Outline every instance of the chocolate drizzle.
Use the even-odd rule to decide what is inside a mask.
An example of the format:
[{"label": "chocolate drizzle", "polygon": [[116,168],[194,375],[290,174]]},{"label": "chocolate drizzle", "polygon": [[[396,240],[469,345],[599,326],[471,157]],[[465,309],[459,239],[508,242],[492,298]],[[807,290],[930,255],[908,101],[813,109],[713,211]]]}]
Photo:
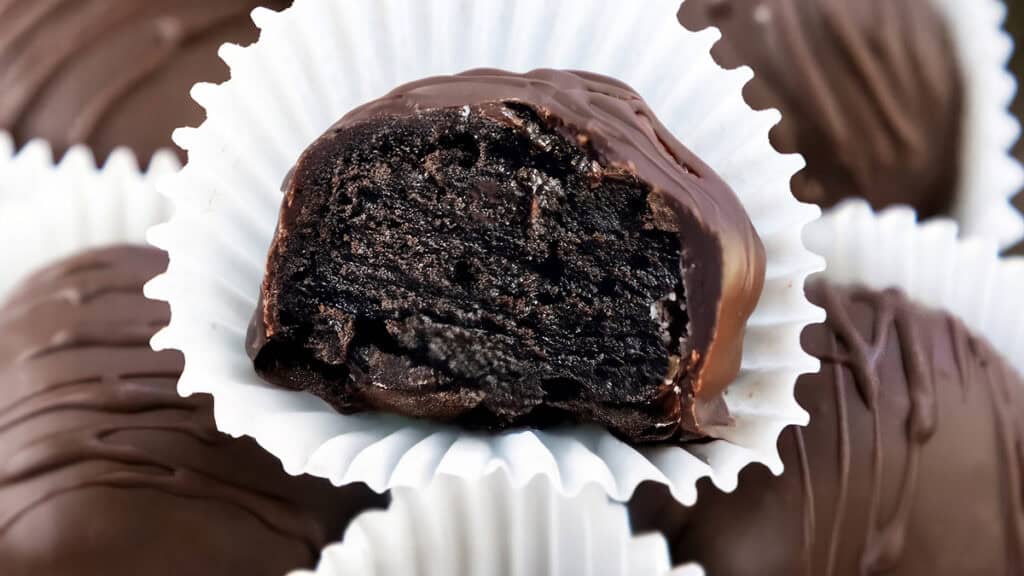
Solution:
[{"label": "chocolate drizzle", "polygon": [[[999,488],[999,492],[1006,495],[1006,501],[1003,507],[1004,515],[1003,522],[1009,544],[1006,557],[1008,574],[1019,574],[1024,572],[1024,495],[1021,490],[1024,485],[1024,440],[1022,440],[1022,428],[1024,424],[1020,415],[1009,409],[1018,399],[1020,392],[1016,387],[1019,383],[1009,368],[998,363],[991,363],[972,368],[980,378],[1001,384],[988,390],[996,417],[993,422],[1003,457],[1000,461],[1002,484]],[[970,345],[971,341],[963,344]]]},{"label": "chocolate drizzle", "polygon": [[[161,555],[160,546],[181,546],[180,559],[146,573],[197,573],[197,566],[207,566],[211,573],[278,573],[314,563],[323,545],[340,536],[341,526],[356,507],[370,504],[364,489],[334,490],[326,482],[285,476],[277,461],[247,440],[235,440],[216,432],[209,397],[180,398],[174,389],[184,363],[177,352],[152,352],[148,342],[153,333],[170,319],[166,305],[144,299],[141,285],[167,265],[164,254],[148,248],[118,247],[87,253],[35,275],[0,310],[0,561],[7,574],[71,573],[124,574],[137,573]],[[150,540],[127,558],[102,558],[132,541],[125,529],[140,522],[151,525],[155,535],[184,530],[187,542]],[[41,550],[26,546],[24,542],[73,542],[77,531],[104,531],[68,510],[98,514],[113,540]],[[104,513],[103,501],[125,499],[139,512]],[[159,510],[176,507],[196,525],[184,525]],[[51,509],[61,510],[55,524],[38,525],[33,516],[49,517]],[[269,547],[263,551],[236,545],[248,537]],[[235,551],[223,545],[224,538],[236,543]]]},{"label": "chocolate drizzle", "polygon": [[[814,487],[802,430],[794,427],[790,428],[795,438],[795,445],[797,452],[797,463],[799,467],[801,488],[806,496],[806,504],[804,508],[803,526],[804,534],[803,565],[805,570],[810,574],[813,564],[813,535],[816,530],[817,521],[814,503]],[[830,557],[829,566],[832,562]]]},{"label": "chocolate drizzle", "polygon": [[[58,157],[73,143],[91,144],[101,160],[117,145],[133,146],[144,163],[158,147],[173,148],[169,132],[179,125],[190,125],[202,120],[202,111],[186,93],[194,82],[226,80],[226,69],[216,57],[216,46],[223,42],[246,42],[256,37],[247,17],[252,8],[263,5],[284,9],[290,2],[283,0],[222,0],[217,2],[152,0],[10,0],[0,5],[0,79],[6,90],[0,105],[0,127],[12,131],[19,145],[36,136],[50,139]],[[132,103],[132,111],[125,113],[126,103]],[[147,115],[134,117],[138,108]],[[143,133],[144,129],[163,132]],[[55,95],[52,90],[69,93]]]},{"label": "chocolate drizzle", "polygon": [[960,145],[962,136],[964,96],[955,50],[946,26],[930,0],[874,0],[850,1],[816,0],[689,0],[680,7],[679,19],[690,30],[716,26],[724,32],[712,55],[727,69],[746,64],[754,69],[755,77],[745,90],[745,96],[755,108],[779,108],[784,117],[772,133],[772,143],[782,151],[802,153],[808,166],[793,180],[794,194],[802,200],[830,206],[849,196],[865,197],[877,208],[895,204],[913,204],[925,218],[950,211],[958,186]]},{"label": "chocolate drizzle", "polygon": [[[862,574],[878,574],[890,569],[902,558],[909,512],[918,480],[918,464],[921,449],[933,436],[935,428],[935,385],[922,357],[923,350],[910,309],[897,307],[891,299],[878,298],[875,303],[877,320],[874,334],[868,339],[861,335],[835,289],[822,289],[823,306],[830,312],[826,323],[843,345],[847,353],[836,352],[819,356],[822,361],[847,368],[860,399],[871,413],[872,427],[872,477],[864,551],[861,558]],[[882,386],[879,365],[891,337],[898,342],[911,404],[907,425],[908,451],[901,486],[896,497],[897,508],[888,519],[881,519],[883,471],[882,428],[879,405]],[[843,513],[835,515],[829,557],[834,559]],[[849,454],[851,441],[849,426],[840,427],[840,454]],[[845,490],[841,490],[837,510],[845,511]],[[843,387],[846,372],[839,370],[836,375],[837,386]],[[840,423],[845,421],[846,403],[840,403]]]},{"label": "chocolate drizzle", "polygon": [[[889,574],[1019,574],[1024,566],[1024,512],[1022,475],[1024,428],[1024,381],[985,341],[970,334],[958,319],[917,307],[897,292],[839,288],[816,282],[809,291],[811,300],[827,309],[827,322],[804,332],[804,347],[823,362],[822,371],[799,380],[797,396],[812,416],[808,429],[790,428],[779,441],[787,472],[779,479],[760,469],[745,471],[736,494],[727,495],[702,487],[698,504],[678,526],[667,526],[656,517],[639,519],[642,528],[659,527],[676,536],[673,550],[678,559],[702,562],[711,575],[745,575],[869,576]],[[652,508],[650,493],[641,493],[633,507]],[[678,523],[677,514],[666,517]]]}]

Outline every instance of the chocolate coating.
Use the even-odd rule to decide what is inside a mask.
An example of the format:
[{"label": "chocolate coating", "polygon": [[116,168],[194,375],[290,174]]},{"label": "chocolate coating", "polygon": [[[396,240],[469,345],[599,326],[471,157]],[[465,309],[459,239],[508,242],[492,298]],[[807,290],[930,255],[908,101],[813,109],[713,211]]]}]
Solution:
[{"label": "chocolate coating", "polygon": [[170,138],[174,128],[197,125],[204,120],[204,112],[188,93],[197,82],[222,82],[228,79],[228,69],[216,53],[222,43],[250,44],[259,34],[248,15],[254,8],[263,6],[278,10],[288,7],[291,0],[10,0],[0,3],[0,85],[4,86],[0,106],[0,129],[11,131],[18,146],[35,137],[49,140],[57,159],[74,143],[87,143],[101,163],[116,146],[132,148],[142,165],[146,165],[155,151],[164,147],[176,151],[184,162],[184,152],[176,148]]},{"label": "chocolate coating", "polygon": [[770,137],[779,151],[803,154],[808,166],[793,179],[793,190],[798,199],[828,207],[847,197],[864,197],[877,209],[894,204],[910,204],[925,218],[950,212],[957,192],[964,120],[964,93],[956,53],[944,21],[930,0],[687,0],[679,10],[679,19],[687,28],[698,30],[713,24],[724,34],[712,54],[727,69],[748,64],[756,74],[743,93],[754,109],[778,108],[783,118]]},{"label": "chocolate coating", "polygon": [[1012,575],[1024,573],[1024,506],[1022,500],[1024,449],[1024,379],[983,339],[970,334],[960,322],[946,313],[920,308],[899,292],[843,288],[820,283],[810,286],[809,297],[827,310],[827,322],[804,331],[804,347],[823,362],[821,372],[800,378],[796,396],[812,416],[808,428],[788,427],[779,440],[786,473],[776,478],[761,466],[743,471],[735,494],[724,494],[702,484],[696,507],[690,511],[673,504],[662,490],[646,487],[633,499],[634,522],[640,527],[658,527],[668,532],[676,559],[702,562],[710,576],[854,576],[890,574],[903,576]]},{"label": "chocolate coating", "polygon": [[615,80],[587,73],[539,70],[522,76],[492,69],[412,82],[348,114],[303,153],[291,175],[250,335],[250,352],[258,372],[268,381],[317,393],[342,411],[385,410],[494,429],[544,425],[563,420],[598,422],[631,441],[664,441],[705,435],[705,426],[729,421],[721,393],[738,372],[746,322],[760,296],[765,272],[765,251],[740,202],[724,181],[673,137],[633,89]]},{"label": "chocolate coating", "polygon": [[376,501],[364,486],[336,489],[324,480],[286,475],[277,460],[248,439],[235,440],[216,431],[209,396],[178,397],[175,386],[184,364],[179,352],[152,352],[147,341],[170,318],[167,304],[144,299],[141,285],[166,267],[166,255],[151,248],[122,246],[90,251],[48,267],[27,280],[0,309],[0,566],[5,576],[254,575],[280,576],[292,569],[314,565],[323,546],[341,537],[343,526],[356,511]]}]

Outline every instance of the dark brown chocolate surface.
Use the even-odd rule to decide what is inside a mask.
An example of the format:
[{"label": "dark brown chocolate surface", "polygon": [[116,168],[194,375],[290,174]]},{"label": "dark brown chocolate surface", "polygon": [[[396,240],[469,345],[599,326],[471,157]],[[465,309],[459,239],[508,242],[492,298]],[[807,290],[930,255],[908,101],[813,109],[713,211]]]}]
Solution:
[{"label": "dark brown chocolate surface", "polygon": [[963,90],[955,52],[945,24],[930,0],[687,0],[680,9],[679,19],[687,28],[698,30],[713,24],[724,34],[712,52],[716,60],[725,67],[750,66],[756,75],[743,92],[748,102],[757,109],[778,108],[783,114],[782,122],[771,131],[772,143],[782,152],[803,154],[808,166],[793,179],[794,194],[802,201],[830,206],[847,197],[865,197],[876,209],[895,204],[913,205],[924,218],[949,212],[957,193],[963,120]]},{"label": "dark brown chocolate surface", "polygon": [[765,268],[763,247],[740,202],[726,184],[667,131],[635,92],[615,80],[588,74],[541,70],[523,76],[489,69],[413,82],[348,114],[304,152],[290,178],[250,337],[250,353],[261,376],[271,382],[316,393],[342,411],[382,410],[494,429],[572,421],[597,422],[632,441],[666,441],[704,435],[704,425],[728,422],[721,393],[738,372],[746,321],[760,296]]},{"label": "dark brown chocolate surface", "polygon": [[960,322],[944,313],[922,309],[895,291],[879,292],[814,284],[809,291],[812,301],[826,309],[827,322],[804,331],[804,347],[823,362],[821,372],[800,378],[796,397],[811,415],[809,428],[788,427],[779,440],[786,473],[776,478],[760,466],[743,471],[735,494],[724,494],[703,483],[696,507],[690,511],[673,504],[663,490],[646,486],[633,498],[634,523],[641,528],[659,527],[668,533],[676,559],[702,562],[710,576],[841,576],[896,575],[903,576],[1016,575],[1024,573],[1024,506],[1022,500],[1024,449],[1024,380],[984,340],[971,335]]},{"label": "dark brown chocolate surface", "polygon": [[35,137],[49,140],[58,159],[72,144],[87,143],[101,163],[115,147],[124,146],[133,150],[144,166],[156,150],[167,147],[185,156],[171,141],[171,133],[177,127],[198,125],[204,118],[203,109],[190,98],[189,91],[196,82],[222,82],[228,79],[228,69],[216,53],[222,43],[246,44],[256,39],[258,33],[248,14],[259,5],[279,10],[292,4],[288,0],[8,0],[0,4],[0,129],[12,132],[18,146]]},{"label": "dark brown chocolate surface", "polygon": [[170,318],[167,304],[144,299],[141,285],[166,267],[166,255],[153,249],[127,246],[92,251],[48,267],[27,280],[0,309],[0,572],[6,576],[182,576],[280,576],[294,568],[314,565],[322,546],[340,538],[344,525],[354,512],[375,500],[363,486],[335,490],[326,481],[286,476],[278,461],[249,440],[235,440],[215,431],[210,397],[180,398],[175,387],[184,362],[178,352],[152,352],[147,341]]},{"label": "dark brown chocolate surface", "polygon": [[[1019,84],[1024,76],[1024,52],[1019,48],[1024,42],[1024,2],[1017,0],[1007,3],[1008,14],[1006,27],[1012,35],[1018,47],[1014,52],[1011,62],[1011,68]],[[1024,119],[1024,91],[1018,89],[1013,105],[1013,111],[1019,121]],[[1014,149],[1014,155],[1020,161],[1024,161],[1024,140],[1018,139]],[[1024,212],[1024,190],[1015,197],[1014,205],[1016,209]],[[1024,239],[1008,252],[1013,255],[1024,256]]]}]

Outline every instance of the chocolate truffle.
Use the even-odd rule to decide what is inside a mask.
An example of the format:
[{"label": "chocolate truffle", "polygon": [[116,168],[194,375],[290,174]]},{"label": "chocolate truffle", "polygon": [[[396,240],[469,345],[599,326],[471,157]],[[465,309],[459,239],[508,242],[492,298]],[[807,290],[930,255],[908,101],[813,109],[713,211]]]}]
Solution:
[{"label": "chocolate truffle", "polygon": [[169,321],[168,305],[143,298],[142,284],[166,267],[166,255],[150,248],[122,246],[88,252],[49,267],[26,281],[0,309],[0,566],[5,576],[255,575],[280,576],[291,569],[314,565],[323,546],[341,536],[346,520],[374,499],[362,485],[338,490],[322,479],[288,477],[277,460],[249,440],[235,440],[216,431],[209,396],[178,397],[175,386],[184,364],[179,352],[153,352],[147,343],[154,332]]},{"label": "chocolate truffle", "polygon": [[18,146],[33,138],[48,139],[58,159],[74,143],[88,143],[100,163],[118,146],[131,148],[144,166],[156,150],[163,148],[175,149],[184,161],[184,153],[174,147],[170,135],[176,127],[197,125],[204,120],[203,109],[190,98],[189,91],[196,82],[221,82],[228,79],[228,69],[216,53],[222,43],[246,44],[259,35],[248,14],[259,5],[278,10],[289,7],[291,0],[11,0],[0,3],[0,110],[0,129],[11,132]]},{"label": "chocolate truffle", "polygon": [[686,0],[679,12],[679,21],[694,31],[712,25],[720,28],[723,36],[712,52],[717,61],[727,68],[748,64],[756,74],[744,93],[753,108],[778,108],[783,119],[771,134],[773,144],[782,152],[803,154],[808,166],[793,179],[793,190],[798,199],[828,207],[848,197],[864,197],[877,209],[896,204],[912,205],[925,218],[950,212],[957,192],[964,120],[964,92],[956,54],[949,31],[932,0]]},{"label": "chocolate truffle", "polygon": [[761,466],[743,471],[735,494],[724,494],[702,484],[696,507],[688,511],[672,503],[663,490],[646,487],[633,498],[634,524],[644,528],[660,527],[669,535],[676,559],[701,562],[710,576],[856,576],[889,574],[910,576],[1013,575],[1024,574],[1024,507],[1022,503],[1024,448],[1024,380],[985,340],[969,333],[960,321],[942,312],[920,308],[900,293],[814,284],[810,289],[811,300],[827,309],[826,324],[808,327],[803,338],[806,349],[822,361],[821,371],[798,380],[797,397],[811,415],[809,428],[788,427],[779,440],[786,473],[776,478]]},{"label": "chocolate truffle", "polygon": [[568,422],[595,422],[634,442],[671,441],[704,434],[706,424],[729,421],[721,393],[738,371],[746,321],[759,298],[765,270],[764,249],[740,202],[727,185],[664,128],[634,90],[614,80],[586,73],[541,70],[523,75],[489,69],[413,82],[348,114],[303,152],[289,180],[248,342],[257,372],[269,382],[318,394],[343,412],[379,410],[493,430]]}]

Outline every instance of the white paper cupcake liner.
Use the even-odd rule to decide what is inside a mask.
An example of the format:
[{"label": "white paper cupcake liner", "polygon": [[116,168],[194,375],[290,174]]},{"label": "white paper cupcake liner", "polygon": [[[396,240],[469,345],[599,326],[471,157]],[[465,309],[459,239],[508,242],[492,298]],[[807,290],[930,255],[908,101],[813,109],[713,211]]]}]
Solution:
[{"label": "white paper cupcake liner", "polygon": [[341,543],[326,547],[316,570],[292,572],[291,576],[664,576],[701,576],[703,572],[692,566],[671,571],[667,541],[659,534],[634,535],[631,531],[625,506],[610,502],[600,488],[593,485],[573,498],[564,497],[550,482],[540,478],[518,488],[506,474],[498,472],[473,482],[455,476],[439,476],[427,489],[396,488],[389,509],[365,513],[354,520]]},{"label": "white paper cupcake liner", "polygon": [[0,170],[5,170],[13,157],[15,148],[13,138],[8,132],[0,130]]},{"label": "white paper cupcake liner", "polygon": [[127,148],[112,152],[103,168],[98,168],[89,149],[83,146],[72,147],[59,163],[54,165],[49,145],[41,140],[32,141],[15,154],[12,139],[0,133],[0,246],[4,246],[0,254],[0,300],[28,273],[55,260],[89,248],[116,243],[145,244],[147,228],[169,219],[171,203],[156,191],[155,181],[180,169],[177,157],[169,152],[156,153],[147,172],[140,172],[133,154]]},{"label": "white paper cupcake liner", "polygon": [[918,225],[914,212],[910,208],[894,207],[875,214],[865,201],[851,200],[837,206],[820,220],[807,227],[805,237],[808,246],[826,259],[828,267],[820,276],[837,284],[863,286],[876,289],[899,288],[918,304],[947,311],[962,320],[974,333],[985,337],[1020,373],[1024,375],[1024,319],[1020,300],[1024,292],[1024,258],[1000,258],[997,243],[991,238],[958,239],[957,223],[946,219],[932,219]]},{"label": "white paper cupcake liner", "polygon": [[1024,217],[1011,203],[1024,184],[1024,170],[1011,151],[1020,134],[1020,124],[1010,110],[1017,88],[1017,81],[1008,68],[1014,45],[1013,39],[1003,28],[1007,10],[1003,0],[933,0],[946,21],[957,50],[965,86],[965,118],[959,189],[953,213],[965,236],[993,237],[1003,248],[1014,245],[1024,237]]},{"label": "white paper cupcake liner", "polygon": [[[485,2],[462,0],[299,0],[282,14],[259,9],[252,14],[263,35],[248,48],[224,46],[220,53],[231,68],[232,80],[220,85],[196,85],[192,94],[207,111],[207,121],[197,129],[178,129],[174,141],[189,151],[190,163],[163,188],[177,206],[174,220],[151,231],[150,241],[171,253],[170,269],[147,286],[147,295],[171,302],[172,324],[153,339],[153,347],[182,349],[187,361],[179,392],[214,394],[217,426],[231,435],[249,435],[281,459],[288,471],[323,476],[338,484],[362,481],[379,491],[400,486],[426,486],[438,473],[473,478],[504,468],[518,486],[539,475],[551,478],[563,493],[576,494],[588,483],[598,483],[615,499],[626,500],[642,480],[667,483],[681,503],[694,503],[697,479],[709,476],[721,489],[733,489],[740,469],[754,461],[782,471],[775,440],[785,425],[805,423],[807,416],[792,397],[797,375],[817,370],[818,363],[799,347],[801,329],[824,315],[806,301],[801,288],[807,275],[821,268],[821,261],[802,245],[801,231],[820,211],[792,199],[788,181],[803,164],[801,157],[780,155],[768,144],[768,130],[779,120],[778,112],[754,112],[742,101],[741,90],[751,71],[724,71],[708,54],[717,32],[689,33],[676,23],[677,0],[631,3],[618,0],[508,0]],[[768,259],[766,286],[746,331],[742,371],[725,396],[736,425],[716,431],[721,440],[705,444],[634,449],[597,427],[578,427],[548,431],[519,430],[500,434],[469,433],[454,427],[381,414],[340,415],[317,397],[268,385],[255,374],[243,343],[256,300],[281,200],[280,183],[303,149],[349,110],[411,79],[492,66],[520,72],[542,67],[588,70],[616,77],[634,86],[677,137],[722,176],[739,195],[766,247]]]}]

